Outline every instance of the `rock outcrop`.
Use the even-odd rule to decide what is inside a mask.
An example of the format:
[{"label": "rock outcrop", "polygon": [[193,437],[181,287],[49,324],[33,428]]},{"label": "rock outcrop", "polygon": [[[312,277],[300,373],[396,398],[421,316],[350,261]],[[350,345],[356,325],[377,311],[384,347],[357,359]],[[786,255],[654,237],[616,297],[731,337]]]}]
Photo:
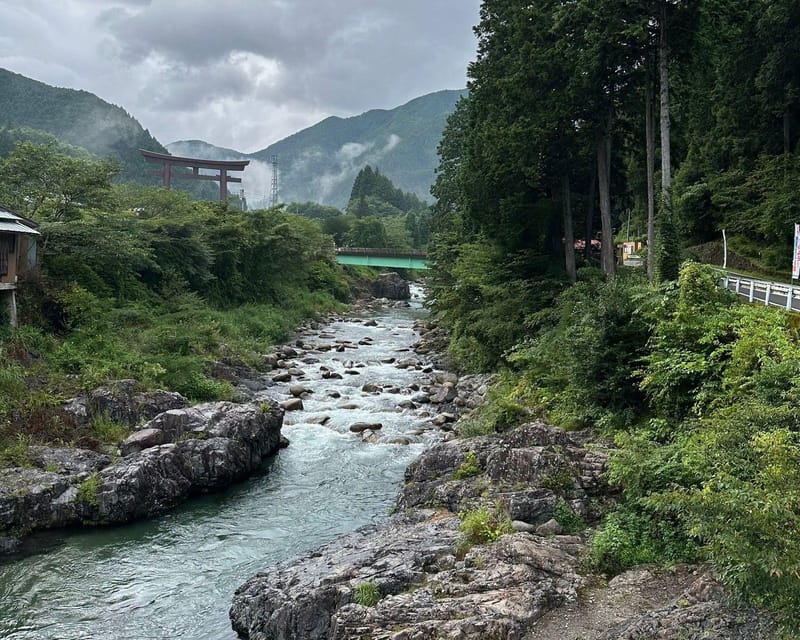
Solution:
[{"label": "rock outcrop", "polygon": [[[292,561],[283,563],[254,576],[236,591],[230,612],[232,626],[242,639],[254,640],[363,640],[423,640],[488,638],[499,640],[631,640],[643,638],[717,638],[765,640],[772,623],[750,609],[730,606],[723,588],[704,570],[682,572],[651,611],[629,606],[611,593],[619,611],[591,622],[591,608],[602,582],[598,577],[581,575],[581,560],[587,550],[585,537],[559,534],[560,525],[552,520],[555,506],[561,503],[591,522],[616,491],[603,480],[608,457],[602,445],[588,444],[589,433],[570,433],[539,423],[532,423],[500,436],[446,442],[430,449],[408,468],[396,515],[381,526],[360,530]],[[457,512],[498,505],[514,520],[515,532],[501,536],[491,544],[475,544],[465,551]],[[621,577],[610,584],[621,593],[646,592],[649,572],[640,570],[633,581]],[[558,617],[562,606],[571,611],[573,626]],[[704,574],[702,585],[685,590],[697,578],[694,573]],[[586,603],[584,590],[593,594]]]},{"label": "rock outcrop", "polygon": [[0,539],[5,539],[6,550],[12,546],[12,539],[21,537],[34,530],[82,524],[122,523],[162,513],[194,494],[215,490],[247,477],[258,468],[266,456],[276,451],[281,444],[282,411],[274,406],[220,402],[162,412],[123,443],[124,458],[115,463],[107,456],[83,449],[32,447],[30,453],[32,468],[0,469]]},{"label": "rock outcrop", "polygon": [[[398,515],[378,529],[359,531],[300,559],[254,577],[237,591],[231,611],[232,625],[241,637],[256,640],[299,638],[337,640],[361,638],[423,640],[439,638],[520,638],[529,624],[551,608],[576,597],[583,580],[577,572],[582,541],[574,536],[540,536],[519,532],[503,536],[493,544],[474,546],[462,556],[456,552],[460,520],[456,512],[501,501],[517,520],[548,521],[560,494],[570,497],[570,503],[591,514],[591,502],[606,486],[601,476],[607,458],[602,453],[589,451],[561,430],[535,423],[503,436],[443,443],[427,451],[406,471],[406,486],[398,502]],[[381,600],[372,608],[358,603],[358,588],[367,582],[377,589]],[[555,473],[564,486],[545,487]],[[476,463],[467,472],[463,465],[469,461]]]},{"label": "rock outcrop", "polygon": [[374,296],[378,298],[386,298],[390,300],[407,300],[411,297],[409,283],[395,272],[390,272],[386,273],[382,273],[373,283],[372,287]]}]

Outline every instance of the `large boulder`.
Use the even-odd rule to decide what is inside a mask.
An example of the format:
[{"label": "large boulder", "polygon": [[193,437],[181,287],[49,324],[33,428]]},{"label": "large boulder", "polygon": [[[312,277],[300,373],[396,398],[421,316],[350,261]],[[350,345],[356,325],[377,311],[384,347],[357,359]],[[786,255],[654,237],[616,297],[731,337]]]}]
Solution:
[{"label": "large boulder", "polygon": [[408,300],[410,297],[410,288],[408,282],[395,272],[382,273],[373,283],[372,287],[374,297],[385,298],[392,300]]},{"label": "large boulder", "polygon": [[445,442],[429,449],[407,468],[405,475],[406,484],[398,501],[398,509],[438,506],[457,512],[467,505],[478,506],[484,502],[487,495],[502,499],[508,508],[512,519],[538,525],[552,518],[554,509],[562,500],[588,520],[594,520],[613,497],[614,489],[603,479],[608,457],[602,446],[584,447],[586,435],[579,432],[570,432],[538,422],[527,424],[505,434]]},{"label": "large boulder", "polygon": [[135,380],[127,379],[113,382],[82,395],[70,399],[61,406],[66,416],[78,424],[86,424],[95,416],[104,416],[116,423],[128,426],[134,426],[152,418],[167,410],[185,408],[189,406],[188,400],[179,393],[160,390],[145,392],[137,390],[138,384]]}]

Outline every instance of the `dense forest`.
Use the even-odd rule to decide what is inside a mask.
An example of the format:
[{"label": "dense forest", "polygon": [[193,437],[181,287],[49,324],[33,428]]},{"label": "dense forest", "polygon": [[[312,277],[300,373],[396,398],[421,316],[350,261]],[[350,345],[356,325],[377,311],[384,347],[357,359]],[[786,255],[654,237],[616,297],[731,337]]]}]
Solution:
[{"label": "dense forest", "polygon": [[[594,535],[592,562],[608,574],[642,562],[711,561],[735,592],[774,610],[795,634],[800,620],[800,492],[797,488],[800,457],[800,349],[797,319],[780,311],[743,304],[716,286],[719,275],[699,262],[720,260],[721,231],[726,228],[734,256],[751,269],[789,277],[793,223],[800,221],[796,194],[800,191],[800,4],[786,0],[589,0],[558,1],[483,0],[476,61],[469,68],[469,95],[460,101],[442,137],[432,219],[432,306],[452,334],[450,356],[461,369],[506,371],[492,401],[465,432],[486,433],[509,426],[535,415],[567,428],[591,427],[617,441],[610,479],[621,488],[622,498]],[[643,239],[649,248],[645,270],[628,270],[615,264],[614,242]],[[591,239],[601,240],[601,254],[593,255]]]},{"label": "dense forest", "polygon": [[345,211],[311,202],[305,203],[292,203],[287,206],[287,211],[319,220],[323,231],[332,236],[338,246],[389,248],[399,250],[426,249],[430,234],[430,206],[414,194],[397,188],[389,178],[382,174],[379,169],[366,165],[356,176]]}]

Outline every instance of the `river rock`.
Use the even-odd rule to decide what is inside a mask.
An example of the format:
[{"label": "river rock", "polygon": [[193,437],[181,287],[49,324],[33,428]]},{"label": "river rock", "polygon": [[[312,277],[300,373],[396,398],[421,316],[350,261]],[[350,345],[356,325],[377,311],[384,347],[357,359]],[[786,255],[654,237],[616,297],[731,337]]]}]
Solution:
[{"label": "river rock", "polygon": [[438,388],[430,398],[431,403],[441,404],[443,403],[452,402],[457,396],[457,392],[451,383],[446,383],[442,387]]},{"label": "river rock", "polygon": [[292,380],[292,375],[287,372],[283,372],[272,376],[272,382],[279,383],[288,382]]},{"label": "river rock", "polygon": [[367,383],[362,386],[361,390],[366,393],[378,393],[383,389],[378,385],[370,383]]},{"label": "river rock", "polygon": [[[525,425],[501,435],[449,441],[430,448],[408,467],[405,475],[406,485],[398,501],[398,509],[405,509],[426,506],[440,506],[457,513],[467,505],[481,505],[484,494],[494,495],[507,505],[511,519],[538,525],[551,519],[555,507],[562,499],[589,521],[596,519],[616,493],[603,478],[609,456],[600,446],[588,449],[583,446],[584,435],[579,432],[567,432],[538,422]],[[453,477],[467,458],[468,454],[476,460],[477,474],[465,480]]]},{"label": "river rock", "polygon": [[146,428],[135,432],[120,444],[120,455],[126,456],[154,446],[161,445],[166,441],[164,431],[157,428]]},{"label": "river rock", "polygon": [[299,398],[292,398],[281,402],[280,401],[279,406],[285,411],[296,411],[303,410],[304,406],[302,400]]},{"label": "river rock", "polygon": [[358,422],[350,425],[349,430],[354,433],[361,433],[366,430],[370,430],[374,431],[382,429],[382,423],[374,423]]},{"label": "river rock", "polygon": [[293,397],[299,398],[307,394],[313,393],[313,391],[303,385],[291,385],[289,388],[289,392]]},{"label": "river rock", "polygon": [[[280,565],[251,579],[237,590],[230,613],[233,626],[242,638],[287,640],[291,638],[345,640],[366,637],[377,639],[402,638],[520,638],[523,630],[549,609],[575,597],[584,580],[576,572],[581,546],[577,538],[540,539],[524,534],[505,535],[493,545],[473,547],[461,560],[454,554],[459,522],[457,516],[426,511],[408,520],[399,518],[378,529],[359,531],[297,560]],[[374,608],[355,604],[355,590],[366,581],[377,586],[381,599]]]},{"label": "river rock", "polygon": [[408,300],[410,297],[410,290],[409,283],[405,280],[396,272],[381,273],[378,278],[372,283],[373,296],[380,298],[386,298],[390,300]]}]

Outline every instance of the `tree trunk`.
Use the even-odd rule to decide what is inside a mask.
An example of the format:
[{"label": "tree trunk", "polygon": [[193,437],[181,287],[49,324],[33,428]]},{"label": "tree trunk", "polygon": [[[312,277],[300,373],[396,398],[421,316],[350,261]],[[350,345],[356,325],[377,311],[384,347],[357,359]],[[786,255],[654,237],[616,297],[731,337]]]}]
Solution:
[{"label": "tree trunk", "polygon": [[791,130],[790,113],[788,108],[784,111],[783,118],[783,128],[784,150],[785,155],[791,153]]},{"label": "tree trunk", "polygon": [[601,217],[602,244],[601,251],[603,272],[609,277],[613,277],[615,272],[615,262],[611,222],[610,183],[610,157],[611,153],[610,124],[611,118],[609,114],[609,125],[598,143],[597,152],[599,198]]},{"label": "tree trunk", "polygon": [[576,282],[576,272],[574,242],[573,223],[573,218],[571,202],[571,192],[569,175],[565,173],[562,180],[563,214],[565,262],[567,276],[571,283]]},{"label": "tree trunk", "polygon": [[647,188],[647,272],[650,283],[654,282],[655,276],[655,192],[654,176],[655,146],[653,108],[653,90],[651,82],[648,77],[645,96],[646,120],[645,118],[646,138]]},{"label": "tree trunk", "polygon": [[597,170],[596,165],[592,162],[592,174],[590,184],[585,225],[585,239],[584,256],[588,263],[591,257],[592,246],[591,244],[593,233],[593,227],[595,206],[597,183]]},{"label": "tree trunk", "polygon": [[667,3],[662,1],[661,10],[659,53],[660,97],[660,124],[662,179],[662,203],[665,211],[669,211],[671,207],[671,162],[670,129],[669,83],[668,70],[668,62],[669,52],[667,38]]}]

